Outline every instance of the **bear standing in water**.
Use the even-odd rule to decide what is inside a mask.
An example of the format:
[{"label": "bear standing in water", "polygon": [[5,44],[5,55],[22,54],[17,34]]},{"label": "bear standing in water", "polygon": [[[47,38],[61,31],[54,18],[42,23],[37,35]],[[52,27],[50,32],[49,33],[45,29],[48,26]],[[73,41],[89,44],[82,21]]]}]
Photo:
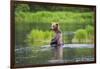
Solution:
[{"label": "bear standing in water", "polygon": [[51,41],[50,45],[51,45],[53,53],[53,57],[54,55],[53,59],[58,60],[62,60],[63,58],[63,45],[62,34],[58,23],[53,23],[51,26],[52,31],[56,34],[55,35]]}]

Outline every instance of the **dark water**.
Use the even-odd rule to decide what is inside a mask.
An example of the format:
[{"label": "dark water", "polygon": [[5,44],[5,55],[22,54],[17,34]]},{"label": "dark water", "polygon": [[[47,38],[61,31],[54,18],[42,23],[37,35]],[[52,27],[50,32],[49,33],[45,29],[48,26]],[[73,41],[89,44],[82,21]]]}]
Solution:
[{"label": "dark water", "polygon": [[[14,55],[16,55],[15,59],[16,57],[15,61],[16,59],[16,65],[25,65],[29,64],[27,65],[31,64],[35,65],[36,64],[51,64],[47,61],[51,60],[52,56],[53,57],[52,53],[53,53],[50,46],[46,45],[46,46],[37,47],[35,46],[31,47],[33,46],[29,47],[15,49],[16,54]],[[78,62],[83,61],[94,61],[94,45],[92,44],[65,44],[63,47],[63,51],[64,49],[63,54],[64,54],[63,59],[64,63]]]}]

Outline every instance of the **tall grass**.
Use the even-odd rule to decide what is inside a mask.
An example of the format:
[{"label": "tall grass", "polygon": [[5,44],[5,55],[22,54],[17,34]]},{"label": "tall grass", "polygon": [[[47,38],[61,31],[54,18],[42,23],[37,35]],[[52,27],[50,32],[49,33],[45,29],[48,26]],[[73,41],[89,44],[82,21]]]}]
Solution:
[{"label": "tall grass", "polygon": [[79,12],[74,12],[76,13],[72,12],[65,12],[67,11],[63,12],[65,11],[61,12],[60,11],[56,12],[42,11],[39,12],[32,12],[34,13],[30,12],[22,12],[16,13],[16,21],[19,21],[16,23],[30,23],[34,22],[39,23],[43,22],[44,23],[51,23],[53,21],[58,21],[60,23],[73,23],[77,22],[78,23],[82,23],[86,22],[87,24],[88,19],[90,22],[90,19],[92,24],[93,22],[92,18],[93,20],[93,12],[81,12],[83,13]]},{"label": "tall grass", "polygon": [[29,35],[28,33],[27,40],[26,40],[30,46],[41,46],[47,44],[49,44],[52,38],[53,32],[45,31],[39,30],[35,30],[33,29],[30,33]]}]

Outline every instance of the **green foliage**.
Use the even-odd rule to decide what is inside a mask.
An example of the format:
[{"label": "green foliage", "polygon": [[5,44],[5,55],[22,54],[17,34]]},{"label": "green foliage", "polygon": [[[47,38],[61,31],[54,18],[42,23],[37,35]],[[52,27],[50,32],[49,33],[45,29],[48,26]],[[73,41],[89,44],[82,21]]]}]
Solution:
[{"label": "green foliage", "polygon": [[86,28],[86,30],[88,34],[89,35],[93,35],[94,33],[94,28],[92,26],[88,25]]},{"label": "green foliage", "polygon": [[26,12],[30,10],[30,8],[28,4],[16,4],[15,7],[16,12]]},{"label": "green foliage", "polygon": [[[30,25],[28,24],[34,25],[34,29],[37,25],[38,27],[42,25],[43,25],[46,27],[44,28],[45,30],[48,29],[51,24],[51,22],[55,21],[59,22],[62,30],[65,31],[74,31],[80,28],[85,28],[87,24],[90,24],[94,22],[92,21],[88,21],[93,19],[92,15],[93,17],[93,13],[91,12],[87,13],[89,12],[80,13],[66,12],[59,12],[61,11],[54,12],[40,11],[41,12],[36,12],[32,13],[28,12],[21,12],[17,14],[16,13],[16,18],[15,19],[16,23],[22,23],[26,24]],[[91,16],[91,18],[88,18],[88,16]]]},{"label": "green foliage", "polygon": [[88,36],[88,41],[89,43],[93,43],[94,41],[94,28],[92,26],[88,25],[86,28],[87,34],[88,32],[87,38]]},{"label": "green foliage", "polygon": [[75,34],[75,39],[79,41],[77,42],[84,43],[86,41],[87,37],[87,31],[83,29],[80,29],[76,31]]},{"label": "green foliage", "polygon": [[48,11],[48,10],[53,12],[61,10],[59,11],[67,11],[80,12],[89,12],[93,10],[92,8],[85,8],[83,7],[79,8],[81,7],[77,7],[67,6],[69,7],[65,6],[57,5],[53,5],[39,4],[29,4],[30,10],[31,12],[44,11]]},{"label": "green foliage", "polygon": [[34,29],[28,34],[27,39],[27,43],[28,41],[29,45],[34,46],[41,46],[45,44],[48,44],[51,40],[51,38],[53,34],[53,32],[48,31],[34,30]]},{"label": "green foliage", "polygon": [[[73,24],[71,23],[80,24],[87,23],[88,19],[89,20],[94,18],[92,17],[93,13],[91,12],[87,13],[89,12],[85,13],[87,12],[79,13],[81,12],[76,13],[70,12],[64,12],[66,11],[62,12],[58,11],[56,12],[42,11],[38,12],[33,12],[35,13],[27,12],[18,12],[20,13],[16,14],[17,18],[15,19],[21,19],[16,21],[29,23],[33,22],[40,23],[40,22],[47,23],[51,23],[53,21],[58,21],[60,23],[66,24],[64,23],[71,24],[69,23]],[[92,20],[91,23],[93,23]],[[91,17],[88,17],[89,16]]]}]

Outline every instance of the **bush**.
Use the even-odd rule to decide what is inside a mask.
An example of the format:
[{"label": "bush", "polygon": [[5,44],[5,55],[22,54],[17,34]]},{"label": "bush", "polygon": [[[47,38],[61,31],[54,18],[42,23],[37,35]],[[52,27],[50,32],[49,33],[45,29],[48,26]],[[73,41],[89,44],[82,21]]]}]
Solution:
[{"label": "bush", "polygon": [[88,41],[89,43],[93,43],[94,41],[94,28],[92,26],[88,25],[86,28]]},{"label": "bush", "polygon": [[30,11],[30,8],[28,4],[16,4],[15,7],[16,12],[25,12]]},{"label": "bush", "polygon": [[75,34],[74,39],[75,39],[80,43],[85,43],[87,38],[87,31],[83,29],[80,29],[76,31]]},{"label": "bush", "polygon": [[27,41],[30,46],[40,46],[45,45],[50,43],[52,35],[53,35],[53,32],[46,31],[38,30],[34,30],[34,29],[28,34],[27,39]]}]

